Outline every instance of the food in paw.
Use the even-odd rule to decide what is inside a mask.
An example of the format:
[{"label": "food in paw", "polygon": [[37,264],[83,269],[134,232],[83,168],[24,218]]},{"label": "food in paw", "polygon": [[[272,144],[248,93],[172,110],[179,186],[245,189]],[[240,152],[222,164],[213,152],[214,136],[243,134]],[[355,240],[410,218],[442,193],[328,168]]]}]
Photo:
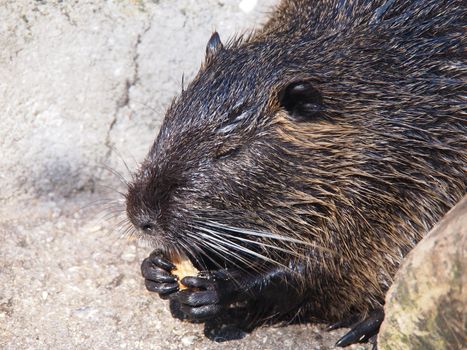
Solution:
[{"label": "food in paw", "polygon": [[175,269],[170,272],[178,277],[178,282],[180,290],[187,289],[187,287],[181,283],[181,281],[184,277],[189,276],[197,276],[197,275],[199,271],[195,268],[191,262],[188,257],[180,255],[173,258],[173,262],[176,267]]}]

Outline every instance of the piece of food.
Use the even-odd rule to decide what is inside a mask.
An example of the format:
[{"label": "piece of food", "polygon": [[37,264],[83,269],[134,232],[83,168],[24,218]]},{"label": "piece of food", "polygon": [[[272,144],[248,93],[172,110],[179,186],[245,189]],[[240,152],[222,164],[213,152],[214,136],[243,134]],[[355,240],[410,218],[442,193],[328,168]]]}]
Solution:
[{"label": "piece of food", "polygon": [[199,272],[193,265],[189,259],[185,256],[178,256],[174,258],[173,257],[173,262],[176,267],[175,269],[170,272],[178,277],[178,282],[180,290],[187,289],[187,287],[182,284],[181,281],[184,277],[189,276],[197,276],[198,272]]}]

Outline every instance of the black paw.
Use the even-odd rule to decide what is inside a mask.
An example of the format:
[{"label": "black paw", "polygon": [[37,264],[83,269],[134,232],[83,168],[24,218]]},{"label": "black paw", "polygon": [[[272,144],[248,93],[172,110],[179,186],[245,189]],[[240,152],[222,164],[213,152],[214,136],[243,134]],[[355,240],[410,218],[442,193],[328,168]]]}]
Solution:
[{"label": "black paw", "polygon": [[[384,318],[384,310],[376,310],[370,314],[368,318],[354,325],[349,332],[342,337],[336,344],[336,346],[341,347],[345,347],[352,344],[359,343],[367,342],[374,339],[378,332],[381,324]],[[374,345],[374,349],[377,347]]]},{"label": "black paw", "polygon": [[221,271],[209,273],[202,273],[197,277],[184,277],[181,282],[189,288],[180,291],[172,297],[177,300],[180,305],[180,309],[188,319],[196,321],[205,321],[219,316],[225,309],[228,305],[232,303],[235,292],[234,284],[229,275]]},{"label": "black paw", "polygon": [[142,274],[145,279],[146,288],[150,291],[158,293],[163,299],[167,299],[169,295],[179,290],[177,279],[171,272],[175,267],[164,255],[157,251],[154,251],[149,257],[143,260],[141,267]]}]

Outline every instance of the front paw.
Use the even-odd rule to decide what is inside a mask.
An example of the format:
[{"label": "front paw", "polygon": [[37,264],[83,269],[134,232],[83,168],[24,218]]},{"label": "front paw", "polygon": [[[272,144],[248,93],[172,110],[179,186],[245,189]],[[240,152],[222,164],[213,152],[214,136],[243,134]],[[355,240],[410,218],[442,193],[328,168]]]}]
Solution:
[{"label": "front paw", "polygon": [[149,257],[143,260],[141,267],[141,271],[145,281],[146,288],[150,291],[158,293],[162,299],[166,299],[172,294],[178,291],[179,287],[177,281],[177,277],[170,273],[175,267],[163,254],[158,251],[154,251]]},{"label": "front paw", "polygon": [[174,298],[180,303],[180,310],[185,314],[188,319],[195,321],[205,321],[219,316],[230,304],[234,302],[235,292],[235,283],[229,275],[222,271],[218,271],[211,273],[202,273],[197,277],[186,277],[182,279],[181,283],[189,288],[175,293]]}]

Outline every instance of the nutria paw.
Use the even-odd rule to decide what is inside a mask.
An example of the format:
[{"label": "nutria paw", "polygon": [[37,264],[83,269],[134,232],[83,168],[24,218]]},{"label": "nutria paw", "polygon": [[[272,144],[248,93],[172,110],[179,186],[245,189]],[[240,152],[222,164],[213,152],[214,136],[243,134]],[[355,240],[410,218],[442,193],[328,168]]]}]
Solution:
[{"label": "nutria paw", "polygon": [[177,277],[170,273],[175,267],[160,251],[154,251],[149,257],[143,260],[141,267],[141,272],[145,280],[146,288],[150,291],[158,293],[162,299],[166,299],[171,294],[178,291],[179,287],[177,281]]},{"label": "nutria paw", "polygon": [[[373,311],[367,318],[353,326],[350,331],[340,338],[336,344],[336,346],[341,347],[345,347],[352,344],[367,342],[375,336],[378,332],[381,324],[384,318],[384,311],[382,309]],[[376,348],[376,343],[374,349]]]},{"label": "nutria paw", "polygon": [[234,301],[233,298],[236,293],[235,285],[229,277],[221,271],[209,272],[211,273],[201,272],[199,277],[184,277],[181,282],[189,288],[177,293],[174,297],[180,304],[180,309],[190,320],[203,321],[216,317],[230,304]]}]

